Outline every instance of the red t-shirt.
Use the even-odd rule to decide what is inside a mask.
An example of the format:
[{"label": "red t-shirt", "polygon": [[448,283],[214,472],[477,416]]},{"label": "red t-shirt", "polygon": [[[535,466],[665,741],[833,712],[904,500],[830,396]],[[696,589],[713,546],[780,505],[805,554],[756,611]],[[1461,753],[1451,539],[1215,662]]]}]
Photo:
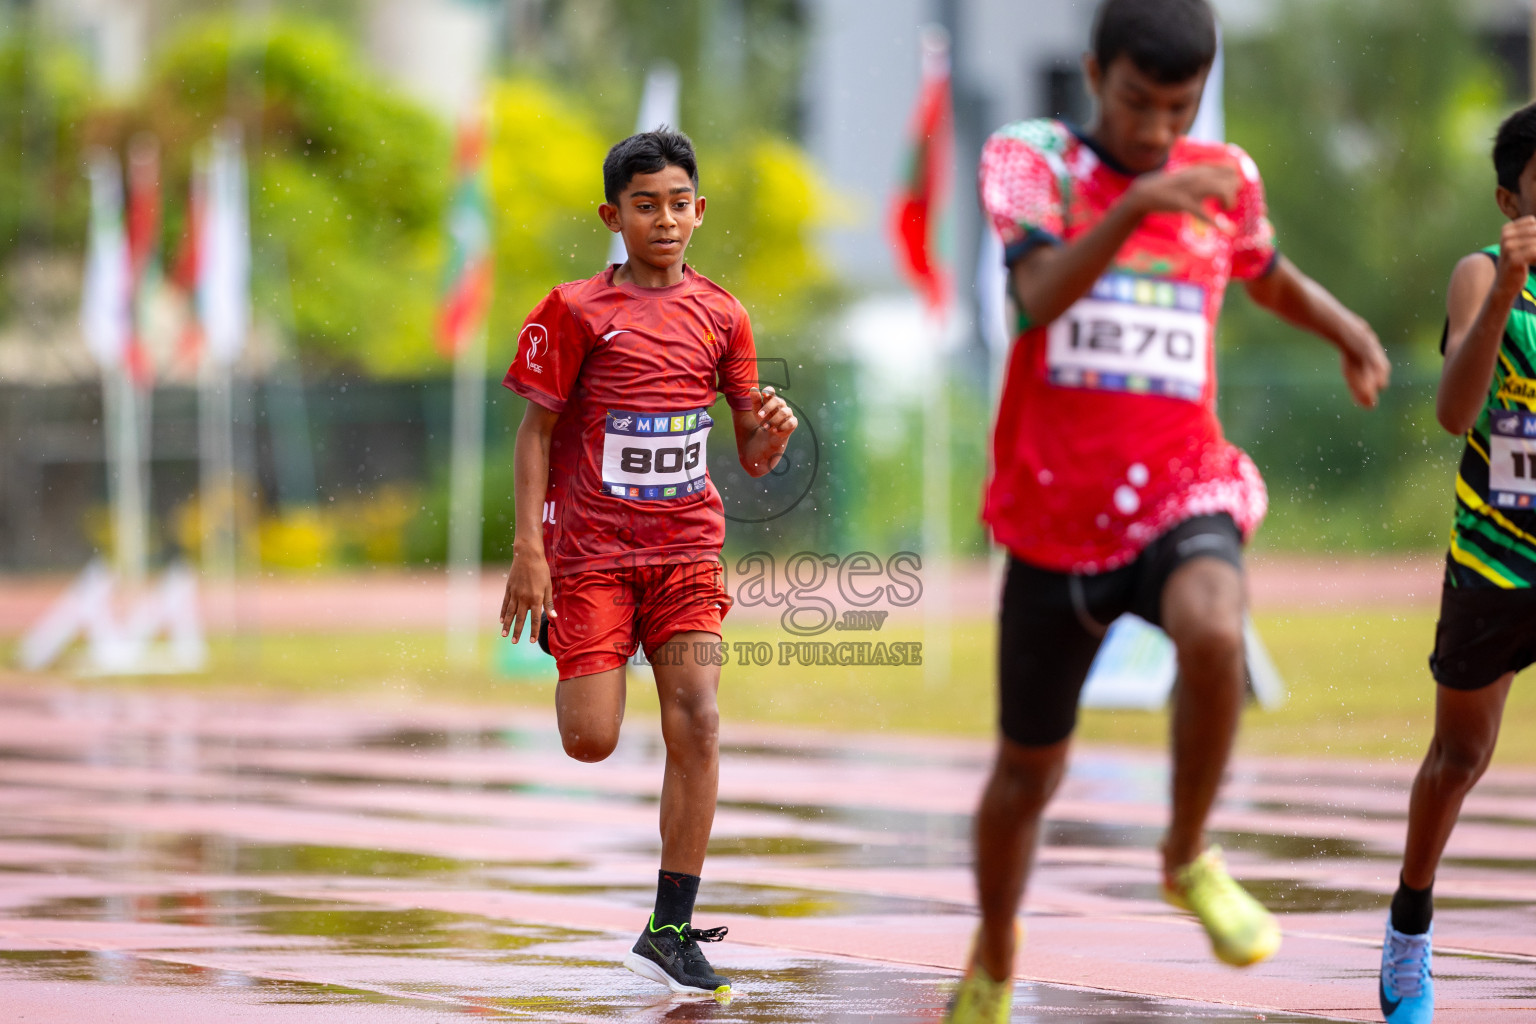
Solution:
[{"label": "red t-shirt", "polygon": [[613,281],[614,266],[589,279],[559,285],[528,315],[503,385],[559,415],[553,434],[543,524],[546,555],[555,577],[589,570],[695,561],[717,557],[724,538],[723,504],[707,474],[706,441],[712,421],[707,410],[723,392],[731,409],[750,410],[758,373],[753,338],[746,310],[727,291],[685,266],[683,282],[666,288],[648,289]]},{"label": "red t-shirt", "polygon": [[[1263,518],[1268,500],[1262,480],[1249,458],[1225,440],[1216,416],[1215,328],[1228,280],[1262,277],[1277,258],[1258,169],[1239,147],[1178,139],[1164,169],[1171,172],[1198,163],[1226,162],[1240,170],[1241,184],[1234,210],[1222,211],[1211,202],[1212,224],[1186,214],[1154,214],[1143,219],[1090,292],[1050,324],[1023,324],[1011,353],[994,435],[993,469],[982,512],[996,539],[1022,560],[1055,571],[1096,572],[1128,564],[1154,538],[1191,516],[1228,512],[1247,538]],[[1038,245],[1067,243],[1092,228],[1125,193],[1135,178],[1114,168],[1084,139],[1058,120],[1016,122],[994,133],[983,149],[979,177],[982,203],[1004,242],[1011,263]]]}]

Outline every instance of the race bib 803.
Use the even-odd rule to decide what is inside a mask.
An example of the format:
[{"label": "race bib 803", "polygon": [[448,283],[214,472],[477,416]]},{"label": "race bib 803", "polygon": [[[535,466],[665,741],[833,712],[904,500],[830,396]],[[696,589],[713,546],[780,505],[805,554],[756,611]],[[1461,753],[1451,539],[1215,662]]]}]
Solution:
[{"label": "race bib 803", "polygon": [[1047,330],[1047,360],[1050,382],[1059,386],[1162,395],[1197,401],[1203,396],[1208,374],[1209,327],[1205,317],[1206,289],[1194,284],[1108,273],[1097,281],[1091,291],[1050,324]]},{"label": "race bib 803", "polygon": [[706,441],[713,422],[706,409],[695,409],[682,412],[650,413],[610,410],[606,415],[602,465],[602,485],[605,493],[630,500],[673,500],[703,492],[707,486]]},{"label": "race bib 803", "polygon": [[1496,507],[1530,509],[1536,501],[1536,413],[1510,410],[1495,410],[1490,413],[1489,480],[1489,503]]}]

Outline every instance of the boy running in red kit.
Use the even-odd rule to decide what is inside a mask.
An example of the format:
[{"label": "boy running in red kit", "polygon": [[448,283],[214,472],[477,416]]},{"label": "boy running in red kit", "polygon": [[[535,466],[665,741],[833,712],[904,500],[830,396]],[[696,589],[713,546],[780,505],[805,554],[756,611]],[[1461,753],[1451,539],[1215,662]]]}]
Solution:
[{"label": "boy running in red kit", "polygon": [[1173,705],[1171,815],[1161,851],[1163,898],[1199,918],[1219,959],[1238,966],[1272,956],[1281,941],[1277,923],[1227,872],[1219,850],[1206,844],[1205,827],[1235,737],[1244,684],[1242,549],[1267,509],[1264,484],[1249,458],[1225,439],[1216,416],[1215,326],[1229,280],[1241,279],[1254,302],[1332,344],[1340,352],[1344,379],[1358,404],[1373,406],[1390,366],[1371,327],[1277,252],[1256,165],[1239,147],[1188,139],[1216,48],[1216,25],[1207,0],[1104,0],[1084,68],[1098,105],[1094,123],[1082,130],[1051,119],[1013,123],[992,134],[980,158],[982,204],[1005,242],[1011,292],[1021,313],[994,432],[993,466],[982,515],[1010,557],[1000,616],[1000,741],[976,820],[976,871],[982,922],[966,976],[946,1019],[953,1024],[1000,1024],[1008,1019],[1016,943],[1015,915],[1024,896],[1044,811],[1065,772],[1082,686],[1108,624],[1128,610],[1165,629],[1176,647],[1180,681]]},{"label": "boy running in red kit", "polygon": [[512,564],[501,612],[503,634],[518,642],[526,620],[531,642],[542,614],[548,631],[539,633],[557,662],[556,711],[564,749],[579,761],[600,762],[616,747],[624,711],[627,661],[640,644],[654,666],[667,759],[660,803],[662,850],[655,908],[624,966],[677,992],[729,993],[729,981],[714,972],[697,943],[721,939],[727,929],[694,930],[690,923],[715,809],[718,775],[718,667],[712,659],[731,600],[722,586],[723,505],[706,469],[706,442],[718,393],[728,400],[741,464],[753,477],[768,473],[781,458],[798,421],[772,388],[757,389],[754,342],[747,314],[735,298],[685,264],[684,252],[705,211],[692,144],[683,134],[662,130],[637,134],[615,145],[605,158],[603,222],[625,240],[629,259],[587,280],[558,285],[528,316],[504,385],[529,400],[515,444],[516,531]]}]

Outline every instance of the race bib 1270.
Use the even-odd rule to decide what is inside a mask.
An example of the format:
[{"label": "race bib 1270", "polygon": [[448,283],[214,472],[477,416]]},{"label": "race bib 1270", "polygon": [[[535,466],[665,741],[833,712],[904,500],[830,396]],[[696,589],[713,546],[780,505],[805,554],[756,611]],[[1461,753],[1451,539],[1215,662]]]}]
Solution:
[{"label": "race bib 1270", "polygon": [[1047,327],[1047,360],[1050,382],[1059,386],[1161,395],[1196,401],[1202,397],[1208,377],[1209,328],[1205,315],[1206,289],[1194,284],[1108,273],[1097,281],[1092,290]]},{"label": "race bib 1270", "polygon": [[1496,507],[1530,509],[1536,501],[1536,413],[1511,410],[1495,410],[1490,413],[1489,480],[1489,503]]},{"label": "race bib 1270", "polygon": [[707,486],[706,444],[713,421],[705,409],[695,409],[682,412],[650,413],[610,410],[606,415],[602,465],[602,485],[605,493],[630,500],[663,501],[687,497],[704,491]]}]

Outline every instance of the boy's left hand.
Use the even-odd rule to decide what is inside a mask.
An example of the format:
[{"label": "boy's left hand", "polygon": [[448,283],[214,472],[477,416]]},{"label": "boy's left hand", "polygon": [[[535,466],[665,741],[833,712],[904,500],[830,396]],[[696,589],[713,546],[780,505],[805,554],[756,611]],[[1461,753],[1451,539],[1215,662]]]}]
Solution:
[{"label": "boy's left hand", "polygon": [[1379,392],[1388,385],[1391,373],[1391,364],[1375,332],[1364,319],[1351,313],[1351,319],[1342,349],[1341,362],[1342,373],[1356,403],[1365,409],[1376,407]]},{"label": "boy's left hand", "polygon": [[798,426],[798,421],[787,403],[775,393],[775,389],[771,385],[760,389],[755,387],[751,389],[755,413],[761,427],[765,429],[777,440],[786,440]]}]

